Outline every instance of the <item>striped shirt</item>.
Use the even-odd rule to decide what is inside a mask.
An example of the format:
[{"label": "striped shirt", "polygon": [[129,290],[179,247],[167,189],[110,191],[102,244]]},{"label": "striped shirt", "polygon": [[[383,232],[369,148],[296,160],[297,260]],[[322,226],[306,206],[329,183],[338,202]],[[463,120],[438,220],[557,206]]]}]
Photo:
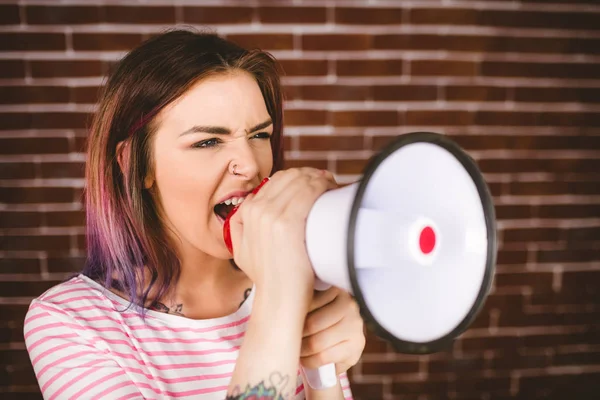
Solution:
[{"label": "striped shirt", "polygon": [[[41,390],[45,399],[149,399],[182,398],[224,399],[228,388],[250,316],[254,294],[254,289],[236,313],[221,318],[198,320],[148,310],[145,321],[132,309],[126,310],[128,302],[87,277],[81,274],[50,289],[32,302],[24,322],[25,343]],[[346,374],[341,374],[340,379],[345,399],[353,398]],[[295,400],[306,398],[300,373],[297,377]]]}]

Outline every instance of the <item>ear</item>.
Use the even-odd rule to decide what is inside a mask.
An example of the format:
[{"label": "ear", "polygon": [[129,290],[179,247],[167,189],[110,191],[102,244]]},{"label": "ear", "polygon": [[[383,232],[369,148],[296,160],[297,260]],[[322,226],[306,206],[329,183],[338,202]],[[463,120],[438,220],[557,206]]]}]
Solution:
[{"label": "ear", "polygon": [[144,186],[146,189],[150,189],[153,186],[154,182],[154,177],[149,174],[145,177],[144,182]]},{"label": "ear", "polygon": [[130,142],[128,140],[124,140],[117,143],[116,150],[117,161],[119,165],[121,171],[124,176],[129,165],[129,156],[130,156],[128,147]]}]

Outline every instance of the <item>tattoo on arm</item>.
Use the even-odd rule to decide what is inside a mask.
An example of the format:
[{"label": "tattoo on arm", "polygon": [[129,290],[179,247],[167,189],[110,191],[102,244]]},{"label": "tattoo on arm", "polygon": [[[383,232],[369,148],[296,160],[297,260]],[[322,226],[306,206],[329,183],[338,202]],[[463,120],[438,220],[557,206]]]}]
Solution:
[{"label": "tattoo on arm", "polygon": [[240,304],[238,308],[242,306],[245,301],[246,301],[249,296],[251,292],[252,288],[247,288],[244,292],[244,298]]},{"label": "tattoo on arm", "polygon": [[288,376],[283,376],[278,372],[274,372],[269,379],[269,384],[265,385],[265,381],[262,381],[258,384],[254,386],[247,385],[244,391],[241,390],[239,386],[235,387],[232,392],[227,394],[226,400],[252,400],[256,399],[267,400],[285,400],[293,398],[291,393],[285,393],[286,387],[290,379]]},{"label": "tattoo on arm", "polygon": [[152,310],[175,315],[184,316],[182,309],[183,304],[175,304],[170,307],[168,307],[164,304],[160,302],[156,302],[150,309]]}]

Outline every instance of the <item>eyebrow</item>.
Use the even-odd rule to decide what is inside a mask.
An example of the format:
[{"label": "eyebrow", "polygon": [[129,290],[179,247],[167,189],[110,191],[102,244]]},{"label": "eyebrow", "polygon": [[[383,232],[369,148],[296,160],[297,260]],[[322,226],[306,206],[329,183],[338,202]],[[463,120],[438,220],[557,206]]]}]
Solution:
[{"label": "eyebrow", "polygon": [[[181,133],[179,136],[181,136],[192,133],[206,133],[220,135],[226,135],[231,134],[230,130],[224,127],[212,126],[201,126],[197,125]],[[271,118],[253,127],[247,132],[250,134],[265,128],[273,124]]]}]

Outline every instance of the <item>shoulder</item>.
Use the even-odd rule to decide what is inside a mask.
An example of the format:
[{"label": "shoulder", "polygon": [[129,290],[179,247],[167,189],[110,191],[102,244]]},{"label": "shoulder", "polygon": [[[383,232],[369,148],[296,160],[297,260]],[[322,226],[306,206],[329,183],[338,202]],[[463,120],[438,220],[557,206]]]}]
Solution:
[{"label": "shoulder", "polygon": [[38,297],[32,300],[25,318],[24,325],[25,334],[41,327],[73,328],[82,326],[92,319],[117,313],[119,309],[123,310],[127,306],[120,305],[106,295],[108,291],[85,276],[80,275],[70,279],[51,288]]}]

